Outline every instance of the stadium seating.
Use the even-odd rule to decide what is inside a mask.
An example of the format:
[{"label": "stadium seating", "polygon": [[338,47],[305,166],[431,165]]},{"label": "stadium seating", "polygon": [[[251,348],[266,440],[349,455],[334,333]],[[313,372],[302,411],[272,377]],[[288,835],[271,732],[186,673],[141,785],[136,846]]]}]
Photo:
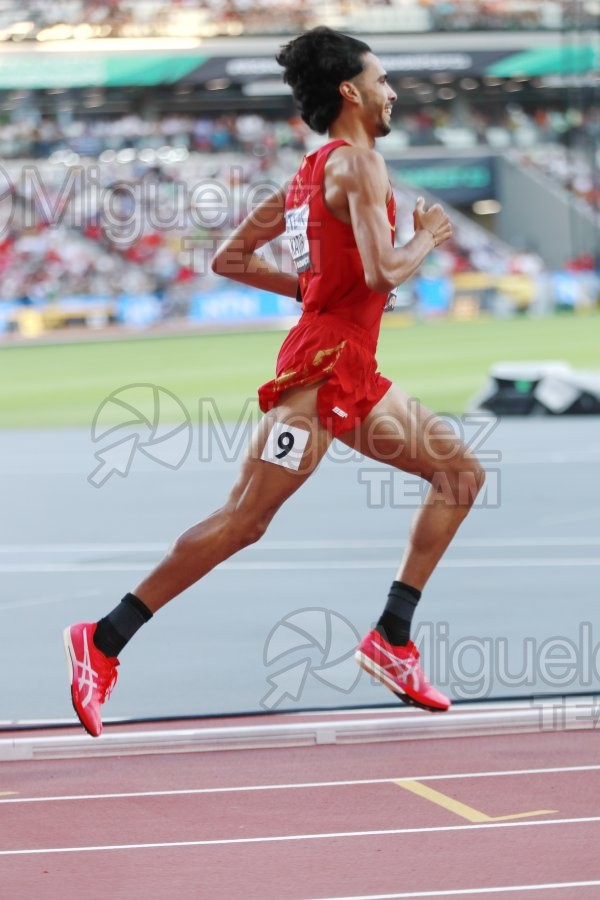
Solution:
[{"label": "stadium seating", "polygon": [[292,33],[324,22],[348,30],[388,33],[397,29],[399,20],[403,31],[529,30],[596,27],[597,5],[593,0],[433,0],[331,0],[324,6],[314,0],[256,0],[252,4],[239,0],[200,0],[113,0],[109,3],[92,0],[0,0],[0,39],[16,41],[101,37],[213,36],[222,35]]}]

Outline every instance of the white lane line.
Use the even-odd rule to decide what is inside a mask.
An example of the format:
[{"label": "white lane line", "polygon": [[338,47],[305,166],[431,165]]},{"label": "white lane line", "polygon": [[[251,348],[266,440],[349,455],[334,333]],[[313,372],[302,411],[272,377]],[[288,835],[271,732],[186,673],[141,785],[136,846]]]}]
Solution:
[{"label": "white lane line", "polygon": [[0,804],[14,804],[88,800],[125,799],[134,798],[234,793],[338,787],[397,783],[405,781],[432,781],[481,778],[541,775],[596,771],[600,770],[600,765],[589,765],[546,768],[423,775],[369,779],[277,784],[164,790],[153,791],[31,797],[21,797],[0,799]]},{"label": "white lane line", "polygon": [[[481,460],[486,468],[491,469],[511,467],[579,465],[597,464],[600,460],[600,451],[592,447],[577,453],[565,451],[558,451],[551,453],[529,452],[487,451],[482,447]],[[69,454],[68,458],[52,459],[41,469],[39,457],[28,457],[16,456],[14,460],[6,459],[0,469],[0,476],[8,476],[45,478],[49,475],[70,476],[83,479],[89,474],[90,465],[80,454]],[[336,459],[326,458],[322,467],[329,476],[348,479],[365,468],[363,460],[342,460],[340,465]],[[206,472],[206,462],[190,458],[178,469],[181,477],[196,478]],[[237,464],[236,459],[226,460],[220,459],[210,462],[210,475],[218,475],[235,471]],[[135,476],[157,475],[161,468],[159,464],[146,461],[137,456],[135,463]],[[395,474],[398,470],[391,469],[382,464],[381,471]],[[487,452],[492,454],[491,458],[484,458]],[[348,468],[343,464],[350,463]]]},{"label": "white lane line", "polygon": [[[388,559],[366,560],[347,559],[341,560],[228,561],[220,564],[217,571],[272,571],[374,569],[385,569],[397,567],[398,557]],[[442,559],[437,565],[441,568],[501,568],[600,567],[600,556],[594,557],[469,558],[461,559]],[[0,573],[11,574],[98,572],[144,572],[148,570],[149,562],[83,562],[77,563],[50,563],[0,564]]]},{"label": "white lane line", "polygon": [[83,599],[66,594],[52,597],[35,598],[24,600],[10,601],[5,603],[0,600],[0,612],[5,612],[11,610],[22,610],[24,609],[57,604],[66,602],[70,602]]},{"label": "white lane line", "polygon": [[577,523],[583,521],[587,521],[595,519],[600,519],[600,510],[595,509],[587,511],[579,509],[577,513],[572,513],[548,516],[543,516],[538,519],[540,523],[555,525]]},{"label": "white lane line", "polygon": [[[28,599],[10,600],[6,602],[0,599],[0,612],[5,612],[9,610],[22,610],[28,608],[51,605],[68,602],[80,601],[84,599],[97,598],[101,593],[100,589],[93,588],[81,592],[75,595],[67,593],[49,597],[47,596]],[[0,728],[4,724],[0,722]]]},{"label": "white lane line", "polygon": [[356,895],[333,898],[329,896],[323,900],[399,900],[403,898],[447,897],[456,896],[460,897],[486,894],[549,890],[560,890],[596,886],[600,885],[600,881],[577,881],[579,882],[552,883],[529,885],[512,885],[493,887],[444,890],[438,891],[425,891],[368,895]]},{"label": "white lane line", "polygon": [[162,543],[121,543],[117,544],[95,543],[64,543],[0,544],[0,553],[4,554],[35,553],[118,553],[141,552],[160,552],[168,549],[168,541]]},{"label": "white lane line", "polygon": [[[162,543],[64,543],[0,544],[0,554],[41,553],[110,553],[161,552],[168,549],[169,541]],[[273,550],[390,549],[404,548],[406,541],[388,538],[374,539],[315,539],[263,540],[247,548],[245,552],[267,551]],[[527,537],[456,538],[452,544],[453,548],[466,548],[579,547],[600,546],[600,535],[575,537],[571,536]]]},{"label": "white lane line", "polygon": [[600,556],[596,557],[529,557],[521,558],[515,557],[503,558],[443,559],[437,565],[449,568],[468,568],[521,567],[526,568],[530,567],[593,566],[600,566]]},{"label": "white lane line", "polygon": [[479,830],[483,829],[541,827],[556,825],[564,826],[578,824],[600,823],[600,816],[549,820],[498,822],[452,826],[439,826],[344,832],[265,836],[246,838],[212,839],[206,840],[160,842],[133,844],[100,845],[69,847],[38,848],[11,850],[0,850],[0,856],[15,856],[124,850],[211,846],[276,843],[298,841],[325,840],[340,838],[347,838],[412,834],[449,833]]},{"label": "white lane line", "polygon": [[503,455],[502,459],[496,461],[492,461],[494,465],[500,468],[508,466],[527,466],[532,465],[536,466],[547,465],[552,465],[597,463],[600,459],[596,450],[586,450],[579,454],[574,454],[559,452],[553,454],[539,455],[535,452],[528,454],[520,454]]}]

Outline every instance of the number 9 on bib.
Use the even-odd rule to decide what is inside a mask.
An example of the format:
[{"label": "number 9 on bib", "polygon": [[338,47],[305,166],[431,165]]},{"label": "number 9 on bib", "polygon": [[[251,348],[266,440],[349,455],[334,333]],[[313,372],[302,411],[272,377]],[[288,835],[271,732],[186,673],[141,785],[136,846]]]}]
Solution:
[{"label": "number 9 on bib", "polygon": [[299,469],[309,436],[309,431],[279,422],[275,422],[268,436],[260,459],[297,471]]}]

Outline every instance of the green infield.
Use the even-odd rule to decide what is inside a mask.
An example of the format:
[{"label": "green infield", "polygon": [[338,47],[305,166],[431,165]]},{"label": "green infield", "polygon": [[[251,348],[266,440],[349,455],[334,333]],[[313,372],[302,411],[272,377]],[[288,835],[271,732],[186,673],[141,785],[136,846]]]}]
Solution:
[{"label": "green infield", "polygon": [[[224,420],[235,420],[248,398],[254,398],[256,386],[272,377],[276,352],[283,338],[283,332],[246,332],[242,333],[208,334],[60,344],[0,345],[0,427],[38,427],[89,426],[103,399],[127,385],[151,383],[174,393],[187,408],[194,421],[200,398],[212,398]],[[460,413],[466,409],[470,397],[483,385],[490,365],[499,360],[563,360],[578,368],[600,368],[600,314],[563,315],[544,318],[480,319],[465,322],[449,320],[401,325],[401,316],[386,318],[377,355],[381,371],[436,411]]]}]

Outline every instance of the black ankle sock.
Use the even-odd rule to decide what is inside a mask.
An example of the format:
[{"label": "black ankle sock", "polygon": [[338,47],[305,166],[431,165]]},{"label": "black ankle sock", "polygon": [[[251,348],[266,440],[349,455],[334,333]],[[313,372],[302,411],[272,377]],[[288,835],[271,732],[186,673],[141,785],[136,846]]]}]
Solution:
[{"label": "black ankle sock", "polygon": [[417,604],[421,596],[421,592],[417,589],[402,582],[394,581],[389,592],[386,606],[376,626],[376,630],[390,643],[394,645],[404,645],[410,640],[410,630],[412,618]]},{"label": "black ankle sock", "polygon": [[151,619],[153,614],[139,598],[129,592],[112,611],[98,622],[93,640],[96,647],[109,658],[118,656],[127,643],[142,626]]}]

